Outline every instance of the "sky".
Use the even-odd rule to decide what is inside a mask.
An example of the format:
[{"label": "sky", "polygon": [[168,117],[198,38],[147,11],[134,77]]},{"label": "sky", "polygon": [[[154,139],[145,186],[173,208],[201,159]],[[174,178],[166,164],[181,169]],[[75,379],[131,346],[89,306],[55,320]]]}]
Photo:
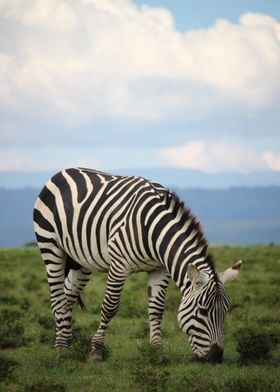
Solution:
[{"label": "sky", "polygon": [[0,171],[55,171],[72,166],[83,166],[105,170],[144,168],[187,168],[209,173],[233,171],[243,173],[266,170],[280,172],[280,2],[276,0],[236,0],[231,2],[219,0],[134,0],[0,0]]}]

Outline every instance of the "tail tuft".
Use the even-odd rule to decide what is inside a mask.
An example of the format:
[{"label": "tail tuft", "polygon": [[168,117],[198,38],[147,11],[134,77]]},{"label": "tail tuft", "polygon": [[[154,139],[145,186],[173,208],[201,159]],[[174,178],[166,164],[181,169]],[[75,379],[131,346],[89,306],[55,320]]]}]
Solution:
[{"label": "tail tuft", "polygon": [[80,293],[77,299],[79,304],[79,305],[81,308],[83,312],[88,313],[89,313],[89,312],[85,304],[82,299]]},{"label": "tail tuft", "polygon": [[[73,275],[74,273],[82,268],[83,267],[79,264],[69,256],[67,256],[65,266],[65,281],[66,279],[71,272],[72,274],[70,280],[72,282],[71,285],[73,284]],[[82,299],[80,293],[77,298],[78,303],[81,308],[85,313],[89,313],[87,308]]]}]

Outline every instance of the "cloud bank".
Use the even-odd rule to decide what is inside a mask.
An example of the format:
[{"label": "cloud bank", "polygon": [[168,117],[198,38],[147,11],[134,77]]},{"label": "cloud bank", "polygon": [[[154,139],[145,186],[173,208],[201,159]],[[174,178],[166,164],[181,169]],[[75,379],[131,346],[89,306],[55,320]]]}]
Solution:
[{"label": "cloud bank", "polygon": [[[279,156],[276,150],[265,150],[261,156],[253,151],[246,151],[243,146],[231,147],[222,143],[208,145],[201,141],[205,137],[225,140],[227,133],[231,133],[241,140],[245,136],[251,138],[278,137],[280,86],[280,23],[272,16],[254,13],[247,13],[241,16],[238,25],[225,20],[218,20],[211,28],[181,32],[176,30],[172,14],[167,9],[135,5],[131,0],[1,0],[0,5],[0,110],[1,122],[0,144],[9,149],[1,162],[16,161],[24,167],[24,155],[14,149],[18,147],[66,145],[78,147],[111,145],[122,146],[153,146],[156,154],[165,162],[178,166],[175,155],[180,153],[185,166],[191,167],[198,166],[206,170],[211,160],[213,171],[219,167],[240,168],[238,161],[246,162],[246,168],[279,168]],[[163,152],[157,153],[160,146]],[[201,154],[204,158],[198,163]]]},{"label": "cloud bank", "polygon": [[205,172],[213,173],[221,171],[248,172],[248,171],[261,170],[280,171],[280,154],[273,153],[269,151],[256,152],[249,148],[238,145],[234,145],[216,140],[211,142],[195,141],[181,146],[177,146],[160,150],[158,154],[159,160],[167,165],[180,168],[186,168],[204,171]]},{"label": "cloud bank", "polygon": [[[63,0],[16,0],[12,2],[3,0],[0,5],[2,32],[1,59],[1,104],[20,106],[26,102],[40,102],[64,121],[87,122],[102,114],[107,115],[139,116],[148,118],[163,117],[169,113],[201,107],[211,110],[213,95],[218,102],[224,99],[243,103],[248,107],[266,107],[279,95],[280,42],[280,24],[272,17],[260,14],[246,14],[241,17],[238,26],[225,20],[218,20],[212,28],[180,33],[176,30],[172,16],[168,10],[145,6],[139,7],[127,0],[78,0],[70,2]],[[194,87],[197,83],[200,89],[193,100]],[[205,98],[203,86],[208,94]]]}]

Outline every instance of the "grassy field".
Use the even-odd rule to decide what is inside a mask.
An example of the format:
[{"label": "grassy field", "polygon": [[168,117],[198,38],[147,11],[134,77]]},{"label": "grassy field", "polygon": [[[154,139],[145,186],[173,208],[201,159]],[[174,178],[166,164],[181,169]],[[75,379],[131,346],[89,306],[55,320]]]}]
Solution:
[{"label": "grassy field", "polygon": [[107,359],[102,364],[88,361],[90,339],[98,324],[101,303],[103,298],[106,276],[102,274],[95,274],[85,290],[83,297],[90,311],[87,315],[77,308],[74,314],[74,341],[72,347],[58,358],[52,346],[54,339],[54,325],[49,303],[49,296],[44,267],[40,259],[39,251],[35,248],[0,250],[1,276],[0,280],[1,302],[0,338],[1,346],[0,363],[1,391],[59,392],[68,391],[188,391],[230,391],[275,392],[279,390],[280,375],[279,368],[280,352],[279,348],[280,332],[279,326],[280,316],[280,246],[231,247],[223,246],[211,248],[211,251],[216,261],[217,270],[222,270],[241,258],[245,261],[239,278],[227,286],[227,291],[231,300],[232,308],[226,319],[225,330],[225,352],[223,364],[214,366],[191,362],[191,352],[187,338],[182,334],[177,325],[177,310],[181,295],[172,283],[168,289],[166,309],[163,324],[163,333],[164,343],[161,350],[153,350],[148,343],[147,298],[146,290],[147,278],[146,274],[133,275],[128,279],[122,297],[120,312],[111,322],[107,336]]}]

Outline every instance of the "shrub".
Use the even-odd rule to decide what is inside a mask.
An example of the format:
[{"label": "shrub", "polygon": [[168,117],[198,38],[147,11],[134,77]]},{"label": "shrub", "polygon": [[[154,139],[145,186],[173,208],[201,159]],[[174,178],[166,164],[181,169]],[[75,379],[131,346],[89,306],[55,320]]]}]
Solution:
[{"label": "shrub", "polygon": [[120,309],[117,316],[130,319],[133,318],[142,318],[147,313],[147,309],[146,305],[142,304],[140,304],[134,299],[130,297],[126,297],[125,296],[121,299],[120,308]]},{"label": "shrub", "polygon": [[26,290],[30,292],[33,291],[38,291],[41,287],[41,285],[37,276],[33,274],[30,274],[23,285]]},{"label": "shrub", "polygon": [[1,355],[0,358],[0,380],[3,381],[8,379],[11,377],[12,373],[17,366],[18,366],[18,362],[3,355]]},{"label": "shrub", "polygon": [[138,368],[134,373],[133,371],[133,377],[135,381],[141,388],[140,390],[150,392],[150,391],[157,392],[166,390],[166,384],[171,374],[167,371],[158,369],[151,366],[143,367],[143,366]]},{"label": "shrub", "polygon": [[25,387],[24,391],[27,392],[64,392],[66,391],[66,387],[62,384],[56,383],[52,383],[46,380],[41,380],[43,381],[36,382],[32,384]]},{"label": "shrub", "polygon": [[53,317],[51,314],[47,315],[42,315],[38,316],[37,313],[33,318],[33,320],[37,322],[40,325],[41,329],[39,339],[40,343],[47,344],[53,344],[55,339],[55,322]]},{"label": "shrub", "polygon": [[30,303],[27,298],[24,297],[20,299],[15,298],[17,297],[11,296],[4,296],[0,298],[0,303],[7,306],[12,305],[17,305],[24,311],[29,309],[30,305]]},{"label": "shrub", "polygon": [[19,302],[16,297],[12,296],[2,296],[0,299],[0,303],[4,305],[18,305]]},{"label": "shrub", "polygon": [[237,337],[237,351],[239,354],[239,361],[242,365],[250,363],[256,363],[261,361],[271,359],[271,352],[274,347],[279,341],[279,337],[275,332],[271,331],[261,330],[257,327],[249,327],[239,330]]},{"label": "shrub", "polygon": [[261,391],[270,392],[274,392],[278,389],[276,383],[268,378],[266,379],[263,378],[262,375],[258,375],[257,373],[253,373],[252,375],[240,376],[240,374],[236,377],[229,378],[226,383],[226,388],[225,386],[226,391],[231,392],[257,392]]},{"label": "shrub", "polygon": [[37,320],[38,324],[46,330],[51,330],[55,328],[55,323],[54,319],[52,315],[40,315]]},{"label": "shrub", "polygon": [[69,354],[69,359],[70,357],[73,361],[74,360],[82,362],[86,361],[87,358],[89,354],[90,344],[91,333],[91,329],[88,327],[82,327],[78,325],[75,323],[73,323],[73,340]]},{"label": "shrub", "polygon": [[16,287],[16,283],[14,279],[5,277],[0,281],[0,286],[1,290],[14,289]]},{"label": "shrub", "polygon": [[14,309],[4,308],[0,314],[0,348],[6,348],[17,347],[25,344],[26,340],[23,336],[24,334],[24,327],[20,320],[23,314],[19,311]]},{"label": "shrub", "polygon": [[136,331],[135,333],[133,330],[133,337],[136,337],[138,339],[148,339],[149,337],[150,329],[148,321],[147,320],[145,321],[141,321],[137,330]]},{"label": "shrub", "polygon": [[164,352],[162,345],[152,345],[148,343],[144,343],[146,344],[141,344],[138,349],[139,351],[139,365],[144,364],[142,363],[149,364],[155,366],[163,366],[168,365],[170,361],[168,357]]},{"label": "shrub", "polygon": [[55,339],[55,333],[52,331],[47,331],[45,330],[41,332],[39,338],[39,342],[43,344],[47,344],[50,345],[54,343]]}]

